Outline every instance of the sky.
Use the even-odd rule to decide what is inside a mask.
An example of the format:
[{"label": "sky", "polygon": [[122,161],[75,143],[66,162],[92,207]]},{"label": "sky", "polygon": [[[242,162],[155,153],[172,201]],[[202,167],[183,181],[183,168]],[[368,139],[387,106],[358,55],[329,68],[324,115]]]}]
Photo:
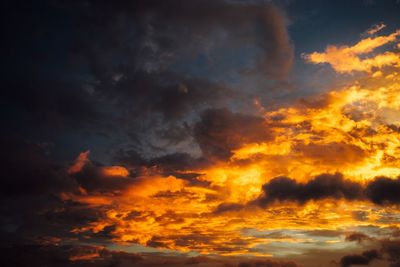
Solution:
[{"label": "sky", "polygon": [[40,0],[36,1],[6,1],[2,6],[2,81],[0,100],[2,129],[0,133],[0,245],[2,266],[108,267],[163,266],[234,267],[347,267],[355,266],[400,267],[400,0],[313,1],[309,0],[152,0],[110,1]]}]

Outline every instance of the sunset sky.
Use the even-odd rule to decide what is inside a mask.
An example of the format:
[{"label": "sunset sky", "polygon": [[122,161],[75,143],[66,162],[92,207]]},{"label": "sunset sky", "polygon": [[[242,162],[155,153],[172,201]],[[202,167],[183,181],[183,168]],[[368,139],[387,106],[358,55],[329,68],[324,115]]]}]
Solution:
[{"label": "sunset sky", "polygon": [[3,13],[1,114],[0,247],[2,254],[0,266],[127,267],[189,266],[208,267],[400,267],[400,0],[280,0],[128,0],[122,1],[72,0],[9,1],[3,4]]}]

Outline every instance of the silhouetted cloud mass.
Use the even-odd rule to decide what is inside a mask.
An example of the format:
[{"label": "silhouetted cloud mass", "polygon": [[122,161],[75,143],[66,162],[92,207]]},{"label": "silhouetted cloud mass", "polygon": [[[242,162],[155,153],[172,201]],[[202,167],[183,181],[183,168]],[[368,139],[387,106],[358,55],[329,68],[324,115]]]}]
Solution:
[{"label": "silhouetted cloud mass", "polygon": [[311,200],[332,199],[359,200],[367,200],[379,205],[389,205],[398,204],[400,200],[399,194],[400,190],[399,184],[400,178],[394,179],[383,177],[378,177],[366,183],[356,182],[344,178],[342,174],[337,173],[335,174],[322,174],[317,176],[305,183],[300,183],[294,179],[286,177],[277,177],[272,179],[267,183],[263,185],[263,195],[257,200],[260,205],[265,206],[272,204],[275,202],[290,201],[296,202],[303,204]]}]

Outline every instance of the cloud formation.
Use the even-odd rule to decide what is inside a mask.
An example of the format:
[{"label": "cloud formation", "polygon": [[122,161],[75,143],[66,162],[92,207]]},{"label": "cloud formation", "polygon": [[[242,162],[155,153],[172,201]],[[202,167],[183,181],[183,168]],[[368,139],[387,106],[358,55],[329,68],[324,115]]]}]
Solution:
[{"label": "cloud formation", "polygon": [[400,178],[394,179],[383,177],[377,177],[365,185],[361,182],[356,182],[349,179],[345,179],[339,172],[335,174],[322,174],[315,177],[305,183],[300,183],[295,179],[284,177],[280,177],[274,178],[267,183],[263,185],[263,195],[257,200],[260,205],[265,206],[272,204],[275,202],[291,201],[303,204],[312,200],[316,201],[326,199],[344,199],[349,201],[360,200],[367,200],[379,205],[391,205],[400,203],[400,199],[399,195],[400,189]]},{"label": "cloud formation", "polygon": [[[387,52],[365,58],[362,57],[369,54],[377,48],[389,43],[395,42],[400,34],[400,30],[398,30],[386,36],[368,37],[351,46],[336,46],[332,45],[327,47],[325,51],[321,53],[317,52],[314,52],[310,54],[305,54],[304,58],[308,61],[315,64],[325,63],[329,63],[336,72],[343,73],[350,73],[355,71],[370,72],[376,69],[380,69],[387,66],[399,66],[400,58],[398,53],[391,52]],[[379,30],[372,31],[371,35]]]},{"label": "cloud formation", "polygon": [[349,267],[353,265],[368,265],[371,261],[376,259],[380,259],[381,257],[380,253],[376,250],[370,250],[368,251],[364,251],[362,254],[358,255],[347,255],[341,258],[340,263],[341,267]]},{"label": "cloud formation", "polygon": [[[268,266],[272,267],[325,266],[330,260],[342,258],[341,265],[368,264],[380,257],[394,266],[399,262],[397,249],[400,176],[400,113],[398,50],[388,46],[397,43],[399,32],[378,36],[383,24],[369,30],[370,35],[354,45],[328,47],[326,52],[307,54],[308,63],[329,63],[339,73],[361,72],[357,78],[336,76],[338,88],[333,86],[315,95],[302,94],[306,91],[290,73],[294,58],[294,48],[287,28],[290,21],[283,9],[287,3],[277,5],[269,1],[215,1],[211,0],[133,1],[45,1],[23,5],[9,3],[10,11],[4,14],[7,25],[4,41],[6,70],[1,97],[5,127],[1,133],[0,246],[13,266],[173,266]],[[380,241],[383,247],[375,251],[362,251]],[[282,88],[297,88],[289,92]]]},{"label": "cloud formation", "polygon": [[232,151],[248,143],[260,142],[270,139],[269,134],[264,119],[260,117],[242,114],[238,113],[234,113],[226,109],[210,109],[201,114],[201,120],[194,126],[194,137],[201,149],[205,157],[210,158],[217,158],[226,159],[232,156]]}]

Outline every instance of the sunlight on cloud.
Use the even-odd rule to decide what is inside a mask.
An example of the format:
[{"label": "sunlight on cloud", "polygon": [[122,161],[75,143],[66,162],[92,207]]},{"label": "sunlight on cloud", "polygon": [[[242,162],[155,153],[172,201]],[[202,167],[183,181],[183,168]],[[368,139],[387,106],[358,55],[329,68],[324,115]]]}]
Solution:
[{"label": "sunlight on cloud", "polygon": [[303,54],[304,59],[311,63],[317,64],[320,63],[329,63],[336,72],[343,73],[350,73],[354,71],[369,72],[375,69],[380,69],[389,66],[400,67],[400,57],[398,53],[388,51],[375,55],[370,55],[370,57],[365,58],[362,56],[369,54],[379,47],[396,41],[398,36],[400,35],[400,29],[391,34],[386,36],[369,37],[362,40],[352,46],[342,46],[328,45],[324,53],[314,52],[310,54]]},{"label": "sunlight on cloud", "polygon": [[[356,227],[373,226],[379,229],[388,226],[400,226],[399,221],[391,215],[399,211],[391,205],[377,205],[378,201],[369,201],[363,196],[352,199],[340,194],[317,198],[305,198],[304,203],[292,201],[277,193],[282,202],[278,205],[273,201],[266,207],[254,204],[263,193],[268,194],[268,186],[264,186],[276,176],[290,177],[296,181],[299,188],[308,188],[305,184],[319,174],[328,173],[332,177],[341,173],[345,179],[343,183],[353,182],[362,189],[377,176],[385,176],[394,179],[400,175],[400,91],[400,56],[398,52],[384,51],[365,59],[361,57],[388,43],[395,42],[400,30],[386,36],[369,37],[352,46],[329,46],[324,53],[314,52],[304,57],[310,63],[329,63],[337,73],[366,72],[366,76],[353,81],[343,88],[333,88],[330,92],[299,101],[291,106],[269,111],[257,103],[264,121],[256,127],[264,127],[261,132],[268,132],[269,136],[257,142],[249,141],[244,137],[235,139],[239,148],[232,149],[230,157],[214,159],[211,163],[166,176],[154,166],[143,171],[144,175],[130,178],[128,168],[121,166],[102,167],[100,181],[119,179],[128,186],[105,195],[92,191],[63,197],[83,203],[91,203],[102,206],[106,214],[98,221],[74,230],[87,236],[109,234],[114,241],[122,245],[137,244],[180,251],[192,251],[222,255],[250,254],[255,255],[279,256],[279,250],[274,251],[274,247],[284,246],[296,255],[308,249],[320,248],[319,242],[323,242],[325,249],[346,248],[343,235]],[[82,152],[69,170],[70,174],[79,174],[89,162],[89,152]],[[182,178],[178,174],[196,173],[195,182]],[[315,230],[331,231],[332,236],[315,236]],[[272,235],[270,231],[281,231],[281,233]],[[382,26],[372,29],[375,34]]]}]

